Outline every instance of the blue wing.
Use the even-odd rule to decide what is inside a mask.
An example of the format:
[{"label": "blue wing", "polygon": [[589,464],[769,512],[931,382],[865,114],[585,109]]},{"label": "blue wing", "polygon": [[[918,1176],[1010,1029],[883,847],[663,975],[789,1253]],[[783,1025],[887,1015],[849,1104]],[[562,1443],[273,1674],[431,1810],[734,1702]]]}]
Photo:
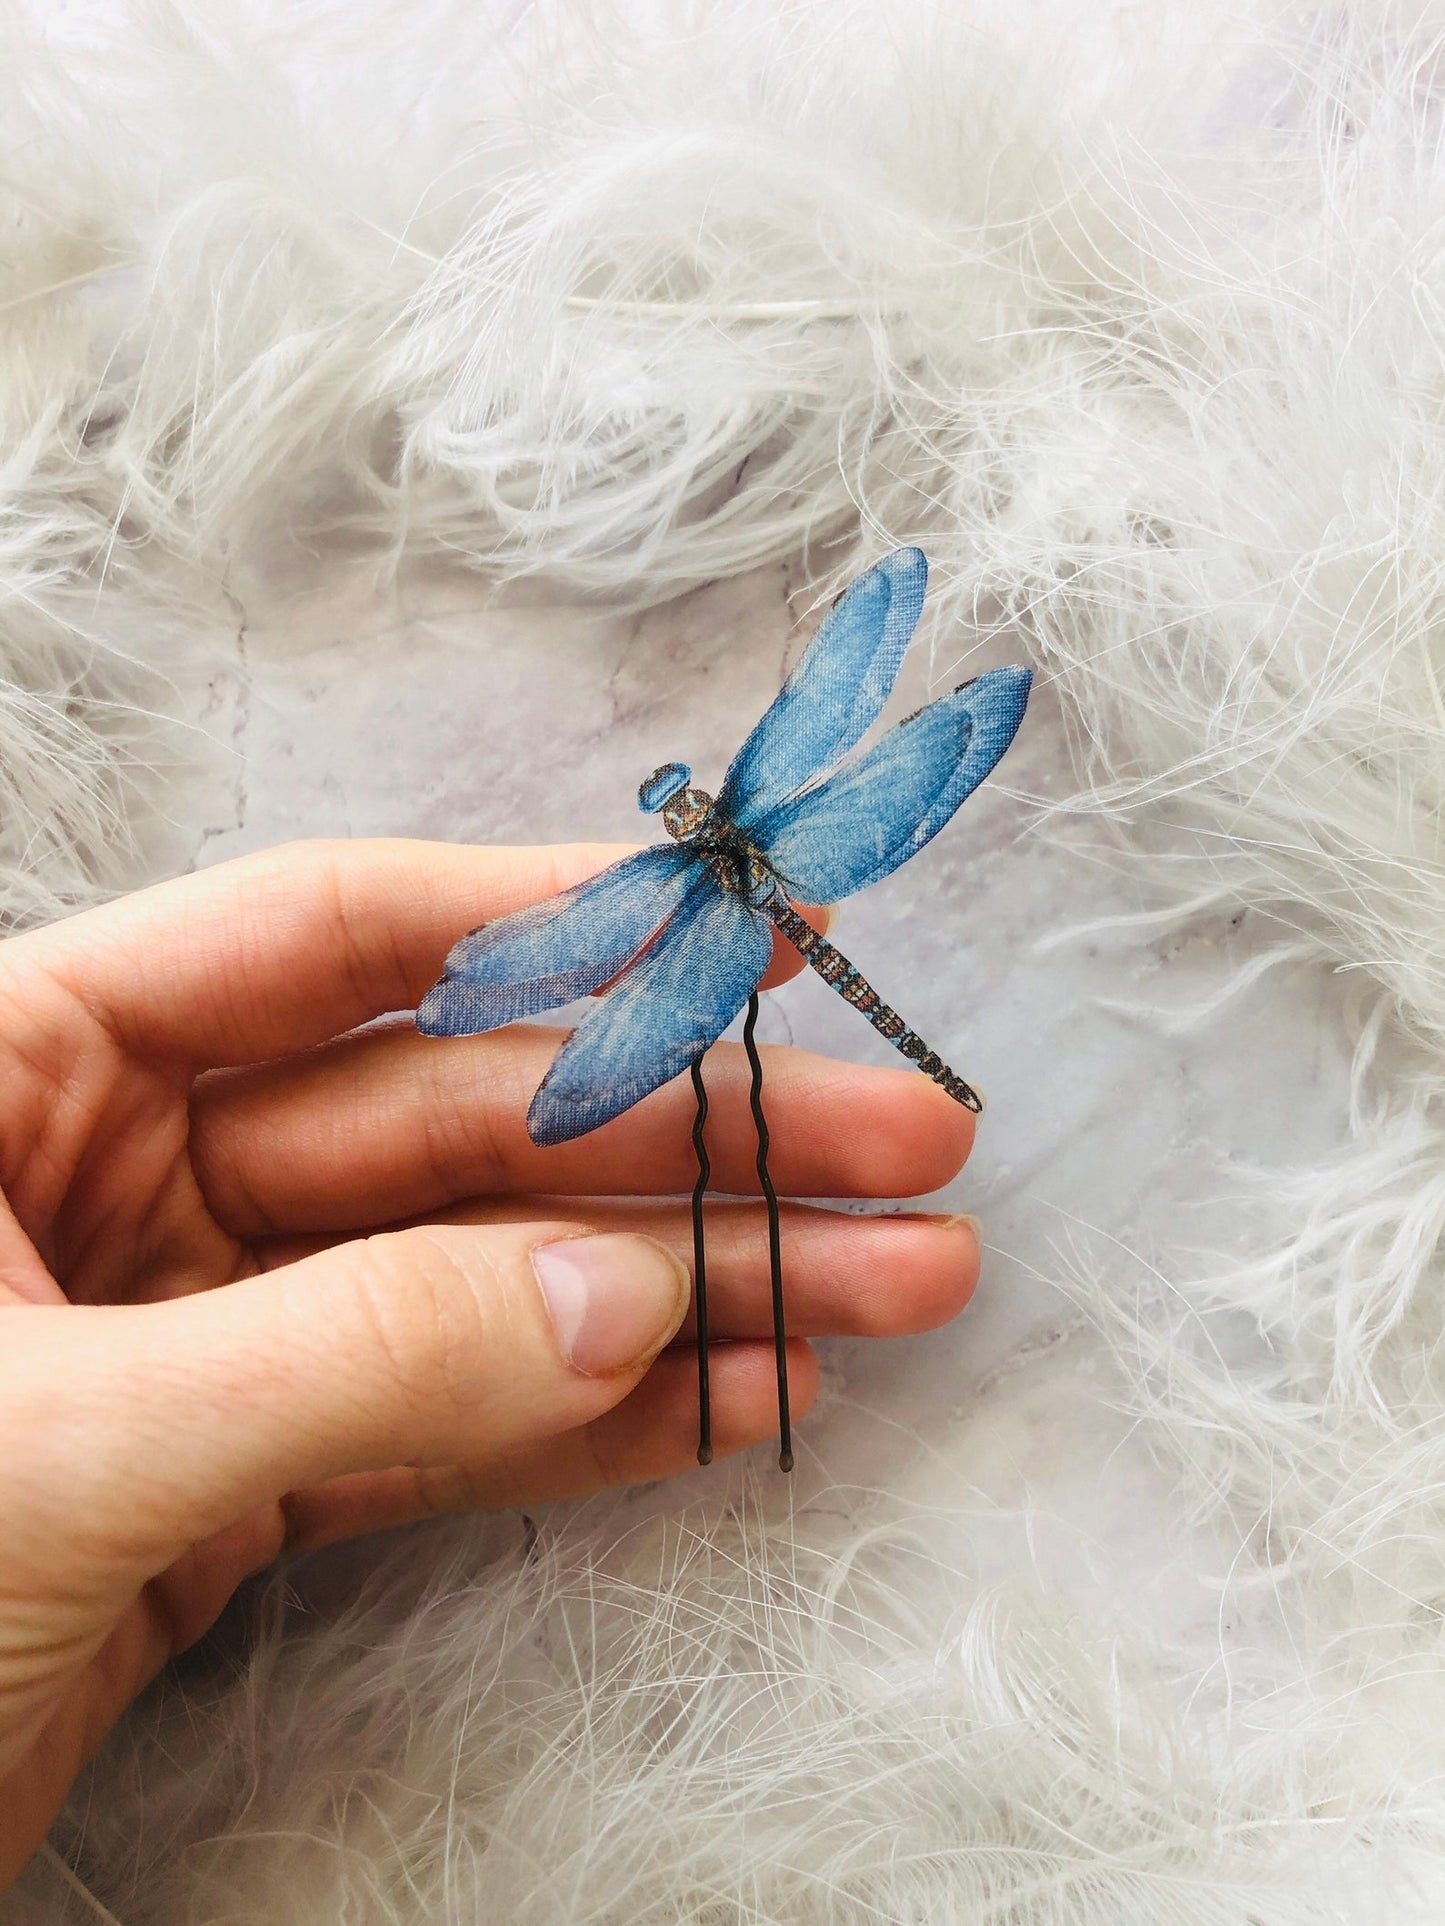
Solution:
[{"label": "blue wing", "polygon": [[697,858],[681,844],[660,844],[628,856],[572,890],[473,930],[456,944],[446,958],[443,977],[427,992],[416,1014],[417,1027],[425,1034],[442,1036],[474,1034],[549,1010],[591,993],[619,972],[681,903]]},{"label": "blue wing", "polygon": [[892,688],[922,607],[927,577],[927,560],[917,547],[897,550],[851,583],[831,609],[783,688],[743,745],[727,772],[718,800],[725,816],[746,830],[769,805],[794,792],[852,748],[876,720]]},{"label": "blue wing", "polygon": [[655,946],[587,1012],[554,1061],[530,1106],[527,1122],[532,1141],[542,1145],[560,1144],[610,1121],[691,1065],[720,1035],[756,987],[772,954],[771,925],[740,898],[723,890],[709,873],[694,873],[685,900]]},{"label": "blue wing", "polygon": [[810,790],[777,804],[750,831],[768,862],[794,891],[817,902],[835,901],[891,873],[929,841],[998,762],[1012,740],[1023,717],[1031,681],[1027,668],[996,668],[930,704],[891,730],[871,749]]}]

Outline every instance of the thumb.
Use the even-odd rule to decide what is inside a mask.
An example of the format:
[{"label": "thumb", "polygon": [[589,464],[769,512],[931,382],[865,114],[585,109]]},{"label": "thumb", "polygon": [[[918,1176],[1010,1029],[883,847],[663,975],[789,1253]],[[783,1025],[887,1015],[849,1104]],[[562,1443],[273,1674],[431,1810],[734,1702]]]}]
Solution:
[{"label": "thumb", "polygon": [[182,1299],[144,1306],[31,1308],[9,1312],[0,1456],[23,1467],[18,1512],[72,1540],[95,1540],[115,1578],[159,1570],[188,1545],[299,1485],[399,1464],[474,1463],[588,1422],[626,1395],[677,1329],[689,1301],[688,1271],[651,1238],[544,1224],[418,1227],[345,1244],[259,1277]]}]

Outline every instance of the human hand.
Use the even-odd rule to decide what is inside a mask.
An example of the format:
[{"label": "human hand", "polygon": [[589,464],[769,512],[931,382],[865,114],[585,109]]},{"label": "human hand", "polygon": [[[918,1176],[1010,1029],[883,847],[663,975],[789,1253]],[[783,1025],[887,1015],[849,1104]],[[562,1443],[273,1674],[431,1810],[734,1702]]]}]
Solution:
[{"label": "human hand", "polygon": [[[439,1044],[378,1015],[412,1007],[461,930],[576,883],[621,852],[598,846],[499,851],[408,842],[295,845],[168,884],[0,945],[0,1882],[14,1876],[44,1835],[75,1774],[137,1690],[210,1625],[241,1578],[283,1552],[453,1509],[533,1503],[688,1469],[694,1458],[697,1387],[691,1354],[667,1348],[687,1322],[690,1222],[686,1205],[638,1201],[691,1186],[691,1090],[682,1078],[588,1138],[547,1150],[528,1140],[524,1115],[560,1033],[530,1026]],[[973,1120],[923,1076],[765,1050],[777,1186],[806,1196],[912,1196],[948,1181],[969,1151]],[[817,1384],[808,1335],[922,1330],[956,1313],[974,1286],[979,1252],[967,1221],[901,1216],[861,1218],[793,1205],[784,1214],[794,1409],[807,1409]],[[714,1441],[719,1454],[769,1436],[776,1422],[762,1207],[743,1202],[709,1207]],[[746,1194],[757,1184],[742,1051],[719,1045],[708,1058],[709,1148],[717,1187]],[[800,967],[789,952],[766,981]]]}]

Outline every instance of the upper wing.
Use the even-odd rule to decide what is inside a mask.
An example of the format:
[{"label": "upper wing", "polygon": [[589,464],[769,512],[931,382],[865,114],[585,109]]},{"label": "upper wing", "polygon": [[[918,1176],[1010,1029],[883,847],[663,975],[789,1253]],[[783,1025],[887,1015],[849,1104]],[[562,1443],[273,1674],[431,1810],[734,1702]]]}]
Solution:
[{"label": "upper wing", "polygon": [[811,790],[774,806],[751,831],[769,863],[800,894],[822,903],[839,899],[892,872],[931,839],[1002,757],[1022,720],[1032,678],[1027,668],[993,669],[932,703],[888,732],[872,749]]},{"label": "upper wing", "polygon": [[681,902],[695,857],[679,843],[655,845],[624,859],[560,895],[489,923],[461,938],[446,957],[443,977],[427,992],[416,1014],[417,1027],[425,1034],[443,1036],[479,1033],[562,1005],[597,989],[635,955]]},{"label": "upper wing", "polygon": [[749,828],[767,806],[790,794],[853,747],[875,721],[890,692],[922,607],[927,577],[927,560],[916,547],[896,550],[851,583],[827,614],[798,664],[731,764],[718,799],[724,814],[741,828]]},{"label": "upper wing", "polygon": [[536,1092],[527,1117],[529,1135],[541,1146],[565,1142],[610,1121],[691,1065],[716,1040],[756,987],[772,953],[771,925],[737,896],[725,892],[706,871],[694,875],[684,902],[655,946],[584,1015]]}]

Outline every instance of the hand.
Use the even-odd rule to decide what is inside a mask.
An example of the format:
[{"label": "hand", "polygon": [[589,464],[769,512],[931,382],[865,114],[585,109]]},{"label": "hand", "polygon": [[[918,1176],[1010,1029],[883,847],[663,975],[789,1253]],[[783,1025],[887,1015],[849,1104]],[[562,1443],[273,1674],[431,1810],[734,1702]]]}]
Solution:
[{"label": "hand", "polygon": [[[686,1204],[628,1201],[690,1188],[692,1090],[682,1078],[594,1135],[545,1151],[530,1144],[523,1118],[559,1035],[534,1026],[441,1043],[378,1015],[412,1008],[462,930],[577,882],[621,852],[597,846],[505,851],[385,841],[290,847],[157,888],[0,946],[0,1879],[14,1876],[43,1836],[75,1774],[135,1692],[211,1623],[241,1578],[283,1552],[454,1508],[532,1503],[688,1469],[695,1449],[696,1387],[691,1353],[667,1348],[687,1323],[690,1222]],[[765,1052],[778,1188],[830,1197],[914,1195],[947,1182],[968,1154],[973,1120],[913,1071],[853,1067],[779,1047]],[[795,1409],[806,1410],[817,1387],[809,1334],[918,1331],[954,1314],[972,1291],[979,1253],[966,1220],[848,1216],[790,1205],[784,1223]],[[762,1207],[740,1202],[712,1208],[713,1428],[719,1453],[768,1437],[776,1426]],[[735,1193],[756,1189],[743,1053],[721,1045],[707,1060],[714,1184]]]}]

